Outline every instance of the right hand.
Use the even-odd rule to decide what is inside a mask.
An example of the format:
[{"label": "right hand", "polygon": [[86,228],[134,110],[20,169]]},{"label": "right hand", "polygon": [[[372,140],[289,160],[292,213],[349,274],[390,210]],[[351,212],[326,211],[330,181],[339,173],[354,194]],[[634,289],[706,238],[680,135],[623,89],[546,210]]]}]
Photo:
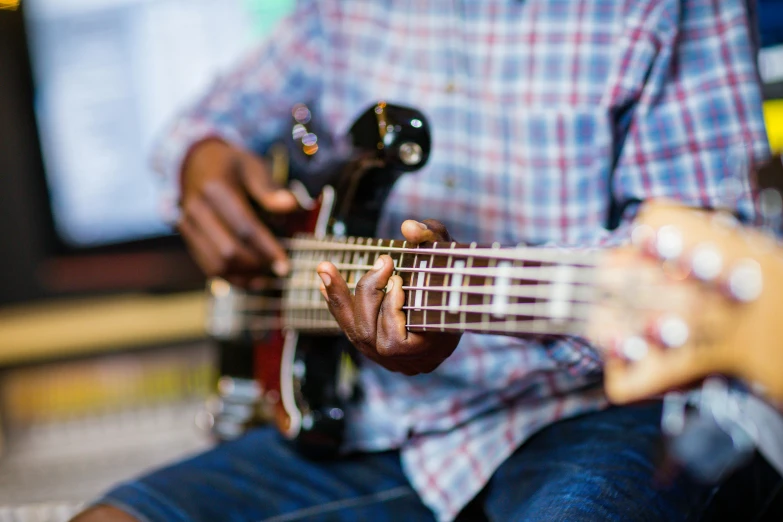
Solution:
[{"label": "right hand", "polygon": [[270,267],[275,274],[283,276],[289,271],[289,263],[284,249],[267,226],[260,220],[249,203],[250,197],[269,213],[290,213],[300,207],[290,191],[275,186],[268,168],[258,156],[217,139],[210,139],[195,145],[185,163],[182,174],[181,218],[177,226],[196,262],[207,275],[222,277],[237,285],[247,286],[262,268]]}]

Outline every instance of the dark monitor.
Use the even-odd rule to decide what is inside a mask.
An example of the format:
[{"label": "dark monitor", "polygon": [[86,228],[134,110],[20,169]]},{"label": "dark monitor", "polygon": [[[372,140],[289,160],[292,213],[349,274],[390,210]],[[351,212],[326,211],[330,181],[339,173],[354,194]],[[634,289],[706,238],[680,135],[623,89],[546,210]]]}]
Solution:
[{"label": "dark monitor", "polygon": [[278,19],[293,6],[294,0],[25,0],[15,5],[0,2],[0,303],[63,292],[85,292],[182,286],[198,280],[180,241],[166,221],[161,200],[163,183],[149,165],[152,146],[176,113],[207,88],[217,74],[231,66],[256,41],[267,35]]},{"label": "dark monitor", "polygon": [[183,105],[204,91],[220,71],[228,68],[256,41],[272,16],[261,7],[284,8],[288,0],[230,1],[194,0],[25,0],[24,9],[35,90],[35,109],[55,227],[59,237],[71,247],[87,247],[167,235],[171,229],[165,224],[160,199],[160,181],[149,165],[149,155],[155,140]]}]

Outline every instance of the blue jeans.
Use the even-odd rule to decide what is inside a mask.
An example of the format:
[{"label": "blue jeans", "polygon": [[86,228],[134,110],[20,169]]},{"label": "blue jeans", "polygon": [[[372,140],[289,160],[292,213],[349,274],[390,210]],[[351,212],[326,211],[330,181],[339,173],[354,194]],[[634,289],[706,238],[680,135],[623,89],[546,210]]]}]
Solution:
[{"label": "blue jeans", "polygon": [[[337,521],[435,521],[432,512],[423,505],[402,472],[398,452],[355,454],[335,461],[317,462],[305,460],[271,428],[260,428],[233,442],[227,443],[196,457],[119,486],[97,502],[122,509],[144,522],[173,521],[234,521],[240,522]],[[561,421],[542,430],[516,451],[497,471],[477,499],[461,516],[461,520],[477,521],[476,508],[491,521],[662,521],[669,522],[698,520],[707,505],[714,489],[694,483],[681,476],[667,486],[656,486],[654,477],[659,435],[660,403],[614,408]]]}]

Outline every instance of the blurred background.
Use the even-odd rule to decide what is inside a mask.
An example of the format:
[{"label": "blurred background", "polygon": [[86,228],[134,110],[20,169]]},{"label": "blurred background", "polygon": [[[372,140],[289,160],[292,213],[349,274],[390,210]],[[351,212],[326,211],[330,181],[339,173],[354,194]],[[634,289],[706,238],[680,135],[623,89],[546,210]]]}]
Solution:
[{"label": "blurred background", "polygon": [[[147,164],[151,144],[166,122],[254,43],[266,36],[295,0],[20,0],[0,0],[0,520],[64,520],[82,503],[116,481],[211,444],[211,419],[202,408],[206,397],[215,389],[218,376],[217,347],[206,339],[204,282],[165,220],[167,205],[159,182]],[[762,51],[758,59],[764,82],[765,112],[772,148],[783,152],[783,0],[760,0]]]},{"label": "blurred background", "polygon": [[208,87],[214,76],[232,65],[246,49],[265,37],[293,5],[291,0],[0,0],[0,520],[66,520],[79,506],[118,480],[211,445],[211,418],[204,411],[205,397],[215,389],[218,373],[216,347],[205,338],[205,283],[166,221],[167,200],[161,198],[162,185],[149,166],[150,145],[180,108]]}]

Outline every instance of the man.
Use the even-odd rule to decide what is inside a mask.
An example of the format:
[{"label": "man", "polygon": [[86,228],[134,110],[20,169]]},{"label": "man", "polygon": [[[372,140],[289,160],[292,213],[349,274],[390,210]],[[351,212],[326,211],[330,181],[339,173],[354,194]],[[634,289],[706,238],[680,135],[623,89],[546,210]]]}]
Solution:
[{"label": "man", "polygon": [[[567,1],[563,0],[304,0],[269,41],[213,87],[195,107],[183,115],[157,153],[157,168],[172,180],[181,179],[181,232],[204,271],[244,284],[267,262],[281,275],[289,269],[283,249],[250,211],[245,192],[270,212],[290,212],[296,204],[290,193],[276,188],[256,155],[284,130],[293,104],[312,101],[332,132],[344,134],[352,119],[376,99],[420,108],[432,125],[433,151],[426,169],[399,180],[387,203],[377,236],[392,237],[405,219],[404,235],[413,243],[446,237],[439,219],[459,241],[600,246],[625,242],[637,200],[665,196],[698,206],[723,205],[724,181],[738,174],[728,151],[740,149],[751,161],[766,154],[750,15],[744,0]],[[453,520],[472,500],[492,520],[692,520],[702,513],[713,490],[681,477],[668,486],[654,484],[654,449],[659,433],[659,403],[608,409],[600,387],[601,362],[597,352],[579,340],[536,341],[477,335],[408,335],[401,326],[399,280],[383,295],[392,268],[387,258],[365,278],[353,299],[330,263],[319,265],[330,307],[352,341],[367,356],[360,373],[365,399],[350,411],[344,458],[318,463],[305,460],[268,427],[195,458],[117,487],[77,520],[265,520]],[[623,218],[617,230],[606,229],[611,207]],[[729,201],[751,213],[748,200]]]}]

